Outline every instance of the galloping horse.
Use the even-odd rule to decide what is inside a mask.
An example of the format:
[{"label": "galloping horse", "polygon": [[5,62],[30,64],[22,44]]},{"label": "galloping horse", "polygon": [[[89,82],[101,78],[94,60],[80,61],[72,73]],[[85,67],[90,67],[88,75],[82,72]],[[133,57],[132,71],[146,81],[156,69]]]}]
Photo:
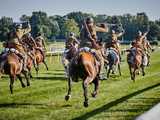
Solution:
[{"label": "galloping horse", "polygon": [[78,51],[78,47],[77,49],[76,46],[71,46],[70,49],[65,50],[62,56],[62,63],[64,67],[65,71],[66,77],[68,77],[69,69],[69,63],[71,62],[72,58],[74,58],[76,55]]},{"label": "galloping horse", "polygon": [[95,87],[93,93],[92,92],[92,97],[96,97],[98,91],[99,85],[99,77],[100,67],[100,63],[98,62],[97,61],[93,53],[92,53],[88,51],[82,50],[81,52],[81,49],[77,56],[73,59],[72,60],[69,66],[69,70],[68,87],[68,92],[66,96],[65,97],[66,102],[71,96],[71,89],[72,81],[76,80],[80,77],[83,81],[84,98],[85,98],[84,102],[84,106],[87,107],[88,107],[88,86],[90,83],[94,83]]},{"label": "galloping horse", "polygon": [[33,62],[32,62],[34,58],[36,63],[34,65],[35,69],[37,73],[38,76],[39,66],[39,64],[44,63],[44,66],[45,64],[47,71],[48,69],[48,67],[45,61],[45,57],[42,49],[42,46],[38,46],[37,48],[37,45],[36,40],[35,42],[31,36],[27,36],[23,39],[23,43],[25,43],[28,48],[27,48],[29,53],[31,53],[29,56],[28,60],[28,64],[27,69],[28,67],[30,77],[32,77],[31,73],[31,69]]},{"label": "galloping horse", "polygon": [[129,50],[126,51],[129,52],[127,56],[127,60],[129,67],[131,78],[131,80],[135,81],[135,76],[137,72],[139,75],[139,71],[141,67],[143,77],[145,74],[144,68],[147,62],[146,61],[148,60],[143,60],[144,58],[143,53],[141,49],[137,47],[134,47]]},{"label": "galloping horse", "polygon": [[37,70],[36,71],[38,76],[39,66],[42,62],[45,66],[48,71],[48,67],[47,64],[45,60],[45,56],[43,54],[41,49],[39,48],[35,48],[35,57],[37,65]]},{"label": "galloping horse", "polygon": [[109,78],[110,73],[112,70],[113,75],[117,69],[118,66],[119,75],[121,76],[121,71],[120,62],[120,58],[117,52],[114,48],[107,48],[105,53],[106,55],[105,54],[107,61],[108,59],[108,63],[105,65],[106,69],[107,70],[108,70],[107,74],[107,78]]},{"label": "galloping horse", "polygon": [[39,66],[42,62],[45,66],[48,71],[48,67],[47,64],[45,60],[45,53],[44,49],[46,49],[44,45],[42,43],[41,39],[35,39],[36,46],[35,49],[35,57],[37,65],[37,70],[36,71],[38,76]]},{"label": "galloping horse", "polygon": [[21,74],[23,74],[24,75],[26,80],[27,80],[27,86],[30,86],[30,83],[26,72],[24,72],[22,66],[23,68],[23,64],[22,61],[21,61],[19,56],[15,53],[11,51],[5,56],[1,62],[1,66],[2,64],[1,69],[2,71],[1,72],[5,74],[8,74],[10,78],[10,91],[12,95],[13,93],[13,85],[16,78],[17,76],[20,81],[23,88],[25,87],[25,85],[22,80]]}]

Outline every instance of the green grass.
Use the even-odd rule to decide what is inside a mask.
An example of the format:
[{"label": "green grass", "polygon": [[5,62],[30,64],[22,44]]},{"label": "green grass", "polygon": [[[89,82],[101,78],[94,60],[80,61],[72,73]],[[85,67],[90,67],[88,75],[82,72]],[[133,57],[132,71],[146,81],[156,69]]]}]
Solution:
[{"label": "green grass", "polygon": [[[92,98],[89,93],[89,107],[84,109],[83,104],[83,93],[81,81],[77,83],[73,83],[72,98],[67,102],[63,99],[67,91],[67,82],[64,77],[63,66],[61,65],[60,58],[56,57],[52,58],[48,58],[49,71],[46,71],[43,65],[41,65],[40,73],[38,79],[35,78],[31,80],[31,86],[27,88],[21,88],[19,80],[15,81],[14,88],[14,93],[12,96],[10,93],[8,85],[9,85],[9,79],[5,77],[0,80],[0,120],[68,120],[72,119],[87,120],[85,119],[94,120],[132,120],[137,116],[143,113],[149,109],[160,101],[160,61],[159,59],[160,55],[160,51],[158,50],[152,54],[151,66],[146,69],[146,76],[142,77],[141,75],[137,77],[135,83],[132,82],[129,75],[128,66],[125,61],[122,65],[122,76],[112,75],[109,80],[105,80],[100,82],[100,90],[97,98]],[[89,85],[89,92],[93,89],[93,85]],[[33,71],[33,75],[35,76],[35,71]]]}]

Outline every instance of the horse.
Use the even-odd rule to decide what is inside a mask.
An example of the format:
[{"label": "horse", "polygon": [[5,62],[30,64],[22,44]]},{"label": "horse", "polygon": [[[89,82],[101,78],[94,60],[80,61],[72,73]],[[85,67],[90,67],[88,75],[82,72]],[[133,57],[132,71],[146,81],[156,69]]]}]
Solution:
[{"label": "horse", "polygon": [[[28,67],[30,77],[32,77],[31,72],[31,70],[32,64],[33,64],[36,71],[36,72],[38,76],[39,66],[41,63],[44,63],[45,66],[48,71],[48,67],[47,64],[45,60],[45,56],[43,50],[43,46],[37,46],[37,44],[35,40],[30,36],[27,36],[26,34],[22,40],[23,43],[26,44],[27,48],[26,48],[28,52],[29,53],[30,53],[28,61],[27,59],[28,63],[27,69]],[[35,62],[34,65],[33,62],[31,64],[31,60],[32,62],[34,58]]]},{"label": "horse", "polygon": [[21,60],[20,61],[20,56],[17,55],[17,53],[10,51],[9,50],[6,56],[5,56],[1,62],[1,71],[4,75],[5,74],[9,75],[10,79],[10,91],[12,95],[13,93],[13,85],[16,78],[17,76],[20,81],[22,87],[23,87],[24,89],[25,85],[22,80],[22,75],[21,77],[22,73],[25,77],[27,84],[27,86],[30,86],[29,77],[28,79],[27,72],[23,71],[23,64]]},{"label": "horse", "polygon": [[105,66],[107,73],[107,78],[109,78],[110,73],[112,70],[112,74],[116,74],[115,73],[117,70],[117,66],[118,68],[119,74],[121,77],[121,72],[120,61],[120,57],[117,52],[114,48],[108,48],[106,49],[105,50],[105,56],[108,62],[109,63],[105,64]]},{"label": "horse", "polygon": [[154,50],[150,44],[150,42],[149,41],[145,39],[143,42],[144,47],[148,60],[147,66],[151,65],[150,64],[150,56],[151,52],[155,51]]},{"label": "horse", "polygon": [[68,92],[66,96],[65,95],[65,100],[68,101],[70,99],[71,95],[71,91],[72,81],[77,81],[78,78],[81,78],[83,80],[82,82],[84,94],[84,107],[88,107],[88,86],[90,83],[94,83],[94,91],[92,93],[92,97],[96,97],[98,92],[99,86],[99,79],[100,67],[100,63],[97,61],[95,56],[93,52],[90,52],[90,50],[88,50],[81,48],[83,49],[80,49],[77,56],[72,59],[69,65],[69,69],[68,86]]},{"label": "horse", "polygon": [[48,69],[48,67],[46,62],[45,59],[44,53],[43,53],[41,48],[35,48],[35,57],[37,65],[37,68],[36,71],[37,74],[38,76],[39,66],[42,62],[45,66],[47,71]]},{"label": "horse", "polygon": [[68,77],[68,75],[69,69],[68,71],[69,67],[69,63],[71,62],[72,58],[74,58],[76,55],[78,51],[78,47],[77,47],[73,45],[70,47],[70,48],[65,50],[62,56],[62,63],[64,67],[65,71],[66,77]]},{"label": "horse", "polygon": [[138,47],[134,47],[126,51],[130,53],[127,54],[127,60],[129,67],[131,77],[131,81],[132,79],[135,83],[135,77],[136,73],[140,74],[139,73],[141,67],[143,77],[145,74],[144,68],[146,64],[147,66],[147,60],[146,56],[143,55],[143,51],[139,48]]}]

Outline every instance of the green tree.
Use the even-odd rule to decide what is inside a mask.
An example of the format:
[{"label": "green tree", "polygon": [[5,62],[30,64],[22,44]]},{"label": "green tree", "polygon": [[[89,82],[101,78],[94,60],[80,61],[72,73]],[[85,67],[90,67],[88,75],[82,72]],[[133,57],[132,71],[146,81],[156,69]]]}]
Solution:
[{"label": "green tree", "polygon": [[0,20],[0,41],[5,41],[7,38],[7,33],[11,30],[13,23],[13,19],[9,17],[2,17]]},{"label": "green tree", "polygon": [[60,33],[60,28],[58,23],[55,19],[55,18],[51,16],[50,18],[49,16],[49,23],[50,23],[49,27],[51,30],[51,36],[58,36]]},{"label": "green tree", "polygon": [[160,36],[160,26],[154,22],[150,22],[150,30],[148,34],[148,39],[151,40],[157,40]]},{"label": "green tree", "polygon": [[21,22],[25,22],[30,21],[30,16],[28,16],[24,14],[24,15],[21,16],[20,19]]},{"label": "green tree", "polygon": [[77,35],[79,35],[80,31],[79,30],[78,24],[76,23],[74,19],[68,19],[64,22],[64,26],[63,26],[61,31],[62,31],[63,34],[67,37],[69,33],[69,32],[73,32]]}]

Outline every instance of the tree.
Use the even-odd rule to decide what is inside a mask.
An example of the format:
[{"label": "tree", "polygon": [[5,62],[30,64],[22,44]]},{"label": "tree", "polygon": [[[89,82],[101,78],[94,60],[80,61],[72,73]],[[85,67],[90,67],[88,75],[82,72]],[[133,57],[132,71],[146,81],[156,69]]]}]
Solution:
[{"label": "tree", "polygon": [[160,36],[160,26],[154,22],[150,22],[150,30],[148,34],[148,39],[151,40],[157,40]]},{"label": "tree", "polygon": [[94,15],[92,14],[85,13],[79,12],[72,12],[68,14],[65,16],[69,19],[74,19],[75,21],[78,25],[80,28],[82,25],[84,20],[88,17],[93,17],[94,19]]},{"label": "tree", "polygon": [[28,16],[24,14],[24,15],[21,16],[20,19],[21,22],[26,22],[30,21],[30,16]]},{"label": "tree", "polygon": [[79,30],[78,24],[76,23],[74,19],[67,19],[64,23],[64,25],[61,30],[63,34],[67,37],[69,33],[69,32],[73,32],[77,35],[79,35],[80,31]]},{"label": "tree", "polygon": [[13,23],[13,19],[9,17],[2,17],[0,20],[0,41],[5,41],[7,38],[7,34],[12,28]]},{"label": "tree", "polygon": [[49,27],[51,30],[51,35],[54,36],[58,36],[60,33],[60,28],[58,23],[55,19],[55,18],[51,16],[50,18],[49,16],[49,20],[50,24]]}]

